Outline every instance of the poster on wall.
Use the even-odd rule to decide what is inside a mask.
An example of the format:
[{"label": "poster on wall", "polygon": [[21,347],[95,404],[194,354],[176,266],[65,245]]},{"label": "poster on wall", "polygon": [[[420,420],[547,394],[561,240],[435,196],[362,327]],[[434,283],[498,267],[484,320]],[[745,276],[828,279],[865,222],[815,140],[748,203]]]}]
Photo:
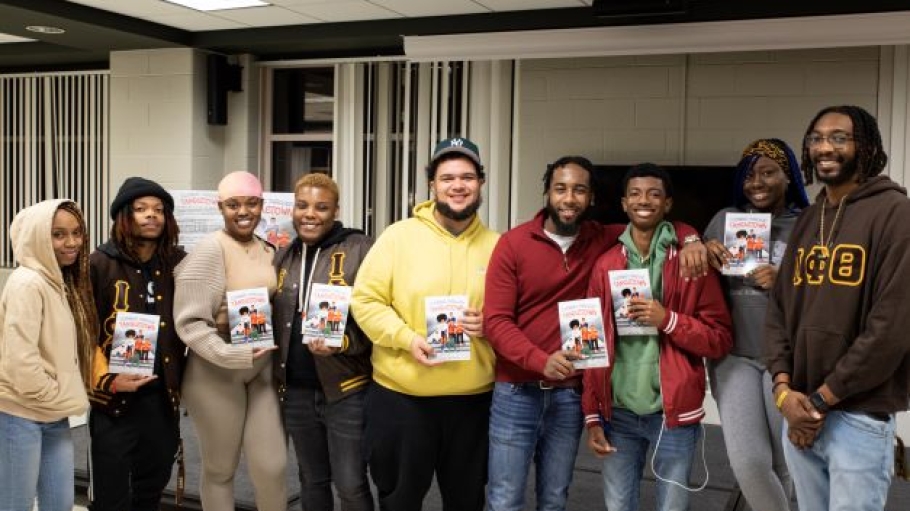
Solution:
[{"label": "poster on wall", "polygon": [[[223,220],[218,208],[218,199],[217,192],[213,190],[169,190],[175,201],[174,215],[180,228],[180,244],[189,252],[203,237],[223,227]],[[263,196],[264,200],[260,222],[255,231],[257,235],[280,248],[290,243],[295,235],[292,219],[294,200],[294,194],[281,192],[265,192]]]}]

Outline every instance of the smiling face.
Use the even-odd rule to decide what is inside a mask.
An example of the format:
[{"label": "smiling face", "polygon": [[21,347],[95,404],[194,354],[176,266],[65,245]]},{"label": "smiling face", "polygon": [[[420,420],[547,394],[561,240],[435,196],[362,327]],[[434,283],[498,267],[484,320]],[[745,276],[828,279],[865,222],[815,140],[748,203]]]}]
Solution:
[{"label": "smiling face", "polygon": [[549,188],[546,193],[547,201],[546,209],[548,214],[544,226],[547,231],[558,235],[571,236],[578,232],[579,226],[591,204],[593,196],[590,184],[590,173],[579,165],[570,163],[554,170]]},{"label": "smiling face", "polygon": [[626,188],[625,195],[622,199],[622,206],[634,228],[644,231],[649,231],[659,224],[672,207],[672,199],[667,196],[662,178],[650,177],[634,177],[629,180]]},{"label": "smiling face", "polygon": [[228,234],[239,241],[248,241],[252,239],[253,234],[261,219],[262,207],[262,198],[258,197],[231,197],[219,202],[218,206],[224,220],[225,230]]},{"label": "smiling face", "polygon": [[[806,138],[809,145],[809,157],[814,167],[818,180],[825,185],[836,186],[856,180],[858,168],[856,158],[856,143],[853,137],[853,124],[850,117],[843,114],[831,112],[824,115],[818,119],[812,131]],[[844,143],[835,145],[830,138],[839,136],[847,137]],[[818,142],[813,144],[808,141],[819,136]]]},{"label": "smiling face", "polygon": [[83,244],[84,232],[77,217],[69,211],[58,209],[55,214],[53,219],[51,235],[52,235],[52,245],[56,260],[60,267],[70,266],[76,262]]},{"label": "smiling face", "polygon": [[752,167],[746,174],[743,184],[743,193],[752,206],[762,212],[776,212],[782,210],[785,205],[788,182],[788,177],[786,173],[777,162],[765,156],[760,156],[754,163]]},{"label": "smiling face", "polygon": [[131,207],[132,222],[131,231],[132,236],[136,238],[150,241],[157,240],[163,233],[165,222],[165,210],[163,202],[158,197],[152,196],[138,197],[132,202]]},{"label": "smiling face", "polygon": [[430,190],[436,206],[436,212],[446,219],[457,222],[463,222],[468,220],[474,215],[481,205],[481,190],[484,180],[480,178],[473,162],[466,157],[459,157],[443,161],[438,165],[434,179],[430,183]]},{"label": "smiling face", "polygon": [[295,203],[293,213],[294,226],[299,237],[306,245],[315,245],[322,241],[332,228],[339,210],[337,197],[326,188],[310,186],[304,186],[299,188],[295,196]]}]

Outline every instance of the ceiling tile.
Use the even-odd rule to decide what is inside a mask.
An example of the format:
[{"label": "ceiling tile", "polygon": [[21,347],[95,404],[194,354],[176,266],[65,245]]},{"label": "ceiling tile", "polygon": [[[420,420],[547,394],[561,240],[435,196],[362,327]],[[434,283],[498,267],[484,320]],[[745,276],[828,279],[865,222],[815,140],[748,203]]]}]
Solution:
[{"label": "ceiling tile", "polygon": [[194,31],[201,31],[244,28],[248,28],[248,25],[196,11],[188,10],[189,11],[178,15],[158,15],[150,16],[146,19],[162,24],[185,30]]},{"label": "ceiling tile", "polygon": [[399,18],[400,14],[363,0],[337,0],[329,2],[288,4],[283,7],[307,16],[327,22],[344,22],[348,21]]},{"label": "ceiling tile", "polygon": [[328,0],[264,0],[274,5],[281,6],[289,6],[307,4],[317,4],[326,3]]},{"label": "ceiling tile", "polygon": [[264,7],[259,7],[218,11],[211,12],[212,15],[225,19],[237,22],[251,27],[305,24],[315,23],[319,20],[288,10],[287,8],[275,6],[268,6]]},{"label": "ceiling tile", "polygon": [[145,19],[145,15],[170,14],[177,15],[185,13],[188,11],[195,12],[190,9],[160,0],[131,0],[127,2],[120,0],[79,0],[75,1],[69,0],[70,2],[100,9],[112,12]]},{"label": "ceiling tile", "polygon": [[578,0],[474,0],[478,3],[495,12],[558,8],[573,7],[583,7],[584,5]]},{"label": "ceiling tile", "polygon": [[373,4],[389,9],[407,17],[415,17],[449,15],[486,13],[490,11],[481,5],[471,0],[451,0],[439,1],[417,0],[370,0]]}]

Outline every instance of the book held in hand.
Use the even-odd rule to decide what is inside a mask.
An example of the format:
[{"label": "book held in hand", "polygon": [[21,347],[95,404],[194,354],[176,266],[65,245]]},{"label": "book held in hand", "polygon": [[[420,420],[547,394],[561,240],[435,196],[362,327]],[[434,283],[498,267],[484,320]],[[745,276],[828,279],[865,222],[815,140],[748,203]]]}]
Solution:
[{"label": "book held in hand", "polygon": [[154,363],[157,350],[157,341],[160,317],[155,315],[126,312],[117,312],[109,361],[109,372],[143,375],[152,375],[154,371]]},{"label": "book held in hand", "polygon": [[750,273],[757,266],[771,263],[771,255],[772,246],[770,242],[771,222],[771,213],[725,213],[724,245],[733,256],[729,263],[723,267],[722,274],[733,276],[744,276]]},{"label": "book held in hand", "polygon": [[426,339],[430,346],[434,348],[436,354],[430,359],[440,361],[460,361],[471,360],[471,339],[465,331],[463,326],[464,312],[468,305],[467,295],[449,295],[447,296],[434,296],[425,298]]},{"label": "book held in hand", "polygon": [[558,312],[563,350],[573,352],[581,358],[572,362],[576,369],[586,369],[598,367],[607,367],[609,363],[604,334],[604,328],[602,316],[601,301],[598,297],[558,302]]},{"label": "book held in hand", "polygon": [[629,318],[629,305],[632,298],[653,299],[648,271],[647,269],[634,269],[632,270],[613,270],[608,272],[613,304],[614,320],[618,336],[637,335],[657,335],[657,328],[641,324]]},{"label": "book held in hand", "polygon": [[311,288],[307,307],[303,317],[303,343],[308,344],[315,340],[323,340],[326,346],[335,347],[341,347],[347,322],[350,305],[352,288],[347,286],[342,286],[314,283]]},{"label": "book held in hand", "polygon": [[249,344],[254,347],[272,347],[274,343],[269,295],[266,287],[230,291],[226,292],[227,298],[228,318],[230,329],[230,340],[232,344]]}]

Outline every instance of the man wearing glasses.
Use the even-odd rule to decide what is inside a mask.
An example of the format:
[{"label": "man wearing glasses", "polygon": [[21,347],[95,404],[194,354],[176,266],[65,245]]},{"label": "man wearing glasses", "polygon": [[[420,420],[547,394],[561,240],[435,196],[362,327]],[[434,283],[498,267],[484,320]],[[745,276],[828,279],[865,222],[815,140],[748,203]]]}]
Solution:
[{"label": "man wearing glasses", "polygon": [[856,105],[823,108],[808,126],[802,150],[802,169],[808,184],[816,177],[824,186],[813,205],[806,209],[795,225],[770,299],[766,325],[767,366],[773,377],[775,403],[785,418],[785,456],[795,484],[800,509],[883,510],[891,479],[894,451],[895,413],[907,409],[910,390],[910,315],[906,314],[906,291],[910,277],[910,204],[905,189],[881,174],[887,162],[876,119]]}]

